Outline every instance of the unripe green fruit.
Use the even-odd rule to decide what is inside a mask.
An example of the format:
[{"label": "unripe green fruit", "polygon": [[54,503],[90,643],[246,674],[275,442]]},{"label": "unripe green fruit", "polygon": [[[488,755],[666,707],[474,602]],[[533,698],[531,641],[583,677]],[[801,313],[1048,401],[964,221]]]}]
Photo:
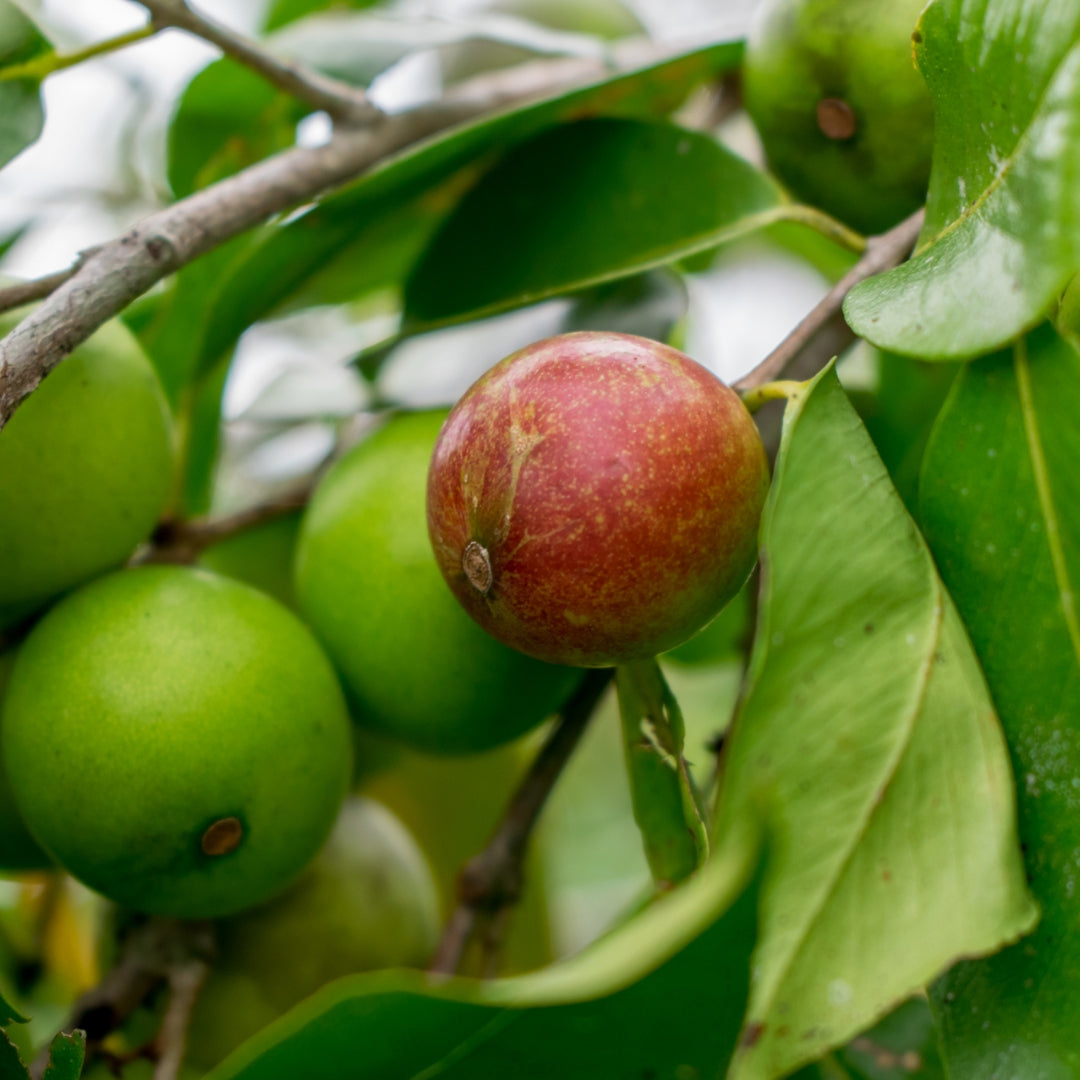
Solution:
[{"label": "unripe green fruit", "polygon": [[174,567],[150,567],[107,575],[62,600],[38,623],[20,648],[5,700],[2,735],[4,760],[18,806],[34,838],[71,874],[113,900],[136,910],[186,917],[218,917],[261,902],[286,885],[317,851],[332,826],[351,776],[351,734],[344,703],[330,664],[306,628],[285,608],[253,589],[206,572]]},{"label": "unripe green fruit", "polygon": [[432,460],[428,491],[428,522],[436,558],[447,582],[469,614],[494,636],[527,654],[553,662],[601,667],[656,655],[681,643],[708,622],[739,589],[755,562],[757,528],[768,484],[768,464],[756,426],[737,395],[699,364],[667,345],[628,335],[587,331],[540,341],[503,360],[478,380],[453,409],[442,430]]},{"label": "unripe green fruit", "polygon": [[[152,530],[171,492],[174,448],[167,406],[155,373],[130,332],[115,321],[104,326],[53,371],[0,432],[0,626],[9,625],[50,598],[91,577],[121,564]],[[11,319],[0,322],[0,335],[10,329]]]},{"label": "unripe green fruit", "polygon": [[[0,872],[17,872],[52,868],[54,864],[29,833],[16,806],[6,771],[0,762]],[[0,654],[0,717],[2,717],[6,687],[15,656],[14,649]]]},{"label": "unripe green fruit", "polygon": [[482,632],[460,609],[442,581],[427,539],[424,500],[428,463],[444,413],[430,412],[397,417],[346,455],[323,479],[306,512],[297,553],[297,593],[300,606],[342,673],[357,721],[424,750],[447,753],[479,751],[510,741],[554,712],[571,692],[581,673],[543,664],[512,651]]},{"label": "unripe green fruit", "polygon": [[771,167],[801,200],[822,208],[868,234],[884,231],[921,206],[926,200],[933,138],[933,112],[929,91],[913,63],[911,36],[926,0],[766,0],[760,7],[746,47],[743,84],[746,107],[759,132]]},{"label": "unripe green fruit", "polygon": [[244,1040],[332,979],[355,973],[399,966],[420,967],[428,962],[436,945],[439,927],[438,899],[430,869],[411,835],[390,811],[371,799],[353,798],[346,803],[325,847],[304,874],[277,899],[218,925],[218,959],[196,1007],[189,1039],[189,1059],[209,1068]]}]

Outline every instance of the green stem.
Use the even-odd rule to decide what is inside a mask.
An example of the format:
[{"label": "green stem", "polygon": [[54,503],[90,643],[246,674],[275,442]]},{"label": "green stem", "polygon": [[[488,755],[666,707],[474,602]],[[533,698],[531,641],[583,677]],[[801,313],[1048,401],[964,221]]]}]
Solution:
[{"label": "green stem", "polygon": [[860,255],[866,251],[868,243],[867,238],[821,210],[814,207],[798,203],[784,204],[777,209],[777,219],[794,222],[811,227],[820,234],[852,252]]},{"label": "green stem", "polygon": [[684,725],[682,714],[655,658],[623,664],[615,670],[628,774],[635,819],[641,832],[647,859],[658,888],[668,888],[687,877],[707,859],[709,845],[704,811],[683,756]]},{"label": "green stem", "polygon": [[74,66],[100,55],[116,51],[153,36],[158,31],[151,23],[140,28],[68,53],[49,52],[29,61],[0,69],[0,81],[22,80],[26,79],[40,81],[49,75],[66,68]]},{"label": "green stem", "polygon": [[768,402],[778,400],[788,400],[805,388],[806,383],[795,380],[776,380],[743,392],[741,396],[744,405],[750,413],[754,413]]}]

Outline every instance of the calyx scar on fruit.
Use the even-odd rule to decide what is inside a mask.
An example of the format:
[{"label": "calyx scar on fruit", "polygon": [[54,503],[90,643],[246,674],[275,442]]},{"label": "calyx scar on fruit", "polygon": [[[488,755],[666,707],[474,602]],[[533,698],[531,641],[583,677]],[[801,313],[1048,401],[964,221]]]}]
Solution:
[{"label": "calyx scar on fruit", "polygon": [[533,344],[495,365],[463,397],[448,416],[435,447],[428,479],[428,525],[438,565],[456,597],[479,624],[505,643],[546,661],[592,667],[611,666],[671,649],[706,624],[738,590],[755,562],[757,528],[768,485],[768,465],[756,426],[737,395],[699,364],[670,346],[626,334],[587,332],[562,335]]}]

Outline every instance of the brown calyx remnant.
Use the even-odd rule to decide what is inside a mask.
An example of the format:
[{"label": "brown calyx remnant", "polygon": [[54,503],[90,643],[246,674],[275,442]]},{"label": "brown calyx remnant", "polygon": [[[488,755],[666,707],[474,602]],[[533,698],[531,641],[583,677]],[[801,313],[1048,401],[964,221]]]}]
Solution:
[{"label": "brown calyx remnant", "polygon": [[847,101],[840,98],[823,98],[816,105],[816,118],[819,129],[828,138],[840,141],[849,139],[857,132],[857,119],[854,111]]},{"label": "brown calyx remnant", "polygon": [[201,848],[204,853],[211,856],[219,856],[227,854],[233,851],[239,846],[244,834],[243,825],[237,817],[226,817],[213,822],[204,832],[201,839]]},{"label": "brown calyx remnant", "polygon": [[493,574],[489,555],[487,550],[476,541],[470,541],[463,550],[462,557],[462,568],[469,582],[480,594],[485,596],[490,592],[493,582]]}]

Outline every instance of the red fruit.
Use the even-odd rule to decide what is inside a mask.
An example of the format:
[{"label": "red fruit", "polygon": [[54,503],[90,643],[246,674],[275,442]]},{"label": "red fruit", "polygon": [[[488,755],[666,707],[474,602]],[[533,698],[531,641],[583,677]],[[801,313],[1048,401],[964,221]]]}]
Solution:
[{"label": "red fruit", "polygon": [[454,594],[478,623],[505,643],[539,659],[599,668],[655,655],[682,642],[708,622],[738,590],[755,562],[757,527],[768,484],[768,466],[757,428],[736,394],[695,361],[664,344],[623,334],[588,332],[563,335],[533,344],[497,364],[470,388],[448,416],[436,444],[428,479],[428,525],[437,561]]}]

